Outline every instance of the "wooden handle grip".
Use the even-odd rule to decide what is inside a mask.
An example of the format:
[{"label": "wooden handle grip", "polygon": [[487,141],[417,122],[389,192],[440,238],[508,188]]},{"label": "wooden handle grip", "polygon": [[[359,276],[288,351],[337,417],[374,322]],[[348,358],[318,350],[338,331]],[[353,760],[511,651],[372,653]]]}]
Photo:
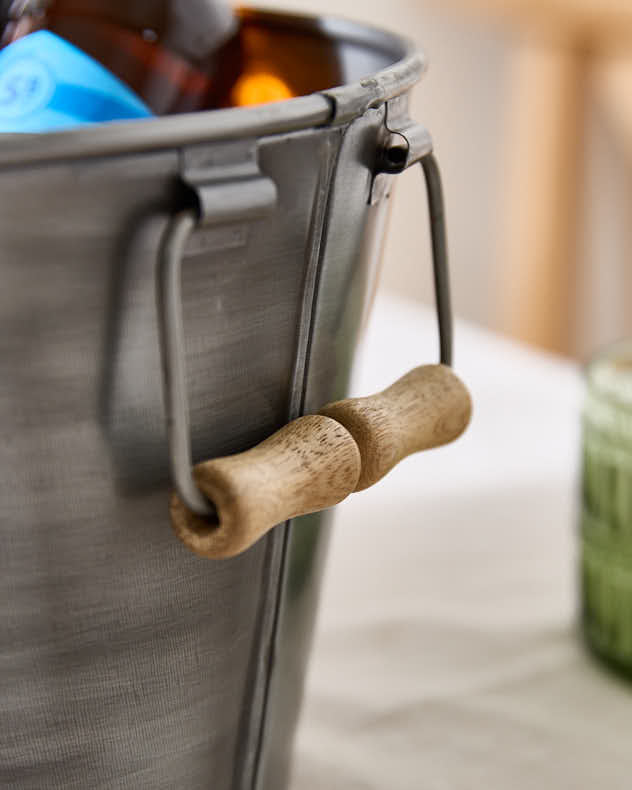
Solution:
[{"label": "wooden handle grip", "polygon": [[229,557],[244,551],[275,525],[296,516],[317,511],[337,504],[352,492],[366,488],[379,480],[402,459],[414,452],[445,444],[458,437],[467,426],[471,413],[471,400],[466,388],[447,366],[429,365],[412,370],[383,392],[366,398],[348,399],[327,405],[319,415],[309,415],[295,420],[252,449],[239,454],[202,463],[194,468],[194,479],[199,488],[215,505],[218,517],[215,523],[193,514],[175,493],[172,497],[170,509],[174,529],[179,538],[195,553],[208,558]]},{"label": "wooden handle grip", "polygon": [[457,438],[469,424],[472,408],[470,396],[465,386],[449,367],[442,365],[428,365],[413,369],[384,391],[373,396],[339,401],[325,406],[319,413],[330,417],[346,427],[358,444],[362,463],[361,474],[355,490],[360,491],[376,483],[402,459],[413,453],[446,444]]},{"label": "wooden handle grip", "polygon": [[208,558],[229,557],[244,551],[275,525],[297,516],[331,507],[344,499],[355,489],[360,473],[360,454],[354,439],[342,425],[323,415],[308,415],[291,422],[254,448],[240,454],[211,460],[197,465],[193,472],[195,483],[217,508],[218,524],[193,514],[174,493],[170,507],[173,527],[178,537],[195,553]]}]

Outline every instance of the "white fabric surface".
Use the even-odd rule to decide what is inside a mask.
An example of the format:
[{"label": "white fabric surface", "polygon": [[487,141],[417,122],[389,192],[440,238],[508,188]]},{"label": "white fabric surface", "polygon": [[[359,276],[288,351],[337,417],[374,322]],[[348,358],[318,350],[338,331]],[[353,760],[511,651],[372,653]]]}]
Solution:
[{"label": "white fabric surface", "polygon": [[[582,386],[578,369],[571,363],[521,347],[477,328],[457,323],[455,368],[471,388],[476,411],[469,432],[457,444],[408,459],[373,489],[353,496],[339,508],[332,539],[296,752],[292,790],[566,790],[628,790],[632,785],[632,688],[603,669],[585,653],[575,626],[577,487]],[[374,393],[420,362],[437,359],[434,315],[415,304],[381,296],[375,308],[360,360],[354,390],[358,394]]]}]

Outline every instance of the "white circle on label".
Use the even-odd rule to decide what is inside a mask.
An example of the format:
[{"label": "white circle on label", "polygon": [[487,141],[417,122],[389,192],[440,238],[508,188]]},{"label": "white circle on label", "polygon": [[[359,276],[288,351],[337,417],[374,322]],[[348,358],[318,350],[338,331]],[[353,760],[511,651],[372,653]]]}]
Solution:
[{"label": "white circle on label", "polygon": [[0,75],[0,117],[9,118],[16,118],[26,115],[46,106],[54,90],[55,84],[54,78],[44,63],[38,60],[25,58],[12,62]]}]

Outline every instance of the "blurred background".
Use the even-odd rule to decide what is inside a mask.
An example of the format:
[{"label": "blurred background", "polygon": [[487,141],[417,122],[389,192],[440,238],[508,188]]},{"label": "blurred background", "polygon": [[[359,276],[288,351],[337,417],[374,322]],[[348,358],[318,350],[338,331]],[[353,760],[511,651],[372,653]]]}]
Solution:
[{"label": "blurred background", "polygon": [[[347,0],[294,0],[274,0],[269,6],[343,15],[408,35],[426,52],[430,69],[414,93],[412,115],[432,132],[444,179],[451,258],[454,307],[457,315],[532,344],[583,360],[616,338],[632,333],[632,312],[625,308],[632,281],[627,259],[630,239],[626,218],[629,202],[628,166],[632,152],[632,100],[625,86],[632,69],[632,7],[618,1],[558,0],[533,5],[519,0],[450,0],[446,3],[415,0],[366,1],[360,5]],[[387,242],[382,288],[432,302],[424,193],[420,175],[415,169],[399,178]]]}]

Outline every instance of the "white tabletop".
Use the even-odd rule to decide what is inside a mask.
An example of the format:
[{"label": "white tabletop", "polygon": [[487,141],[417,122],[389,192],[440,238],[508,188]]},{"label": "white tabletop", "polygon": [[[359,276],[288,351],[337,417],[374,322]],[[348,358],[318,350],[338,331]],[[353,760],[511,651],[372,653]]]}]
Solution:
[{"label": "white tabletop", "polygon": [[[581,378],[574,364],[524,348],[473,326],[457,324],[455,368],[471,388],[475,407],[474,420],[466,436],[453,445],[408,459],[373,489],[353,496],[339,507],[331,545],[296,752],[292,790],[627,790],[632,784],[632,688],[603,670],[584,651],[576,630],[577,507]],[[434,315],[416,304],[381,296],[377,303],[358,364],[355,394],[378,391],[415,365],[437,359]]]}]

